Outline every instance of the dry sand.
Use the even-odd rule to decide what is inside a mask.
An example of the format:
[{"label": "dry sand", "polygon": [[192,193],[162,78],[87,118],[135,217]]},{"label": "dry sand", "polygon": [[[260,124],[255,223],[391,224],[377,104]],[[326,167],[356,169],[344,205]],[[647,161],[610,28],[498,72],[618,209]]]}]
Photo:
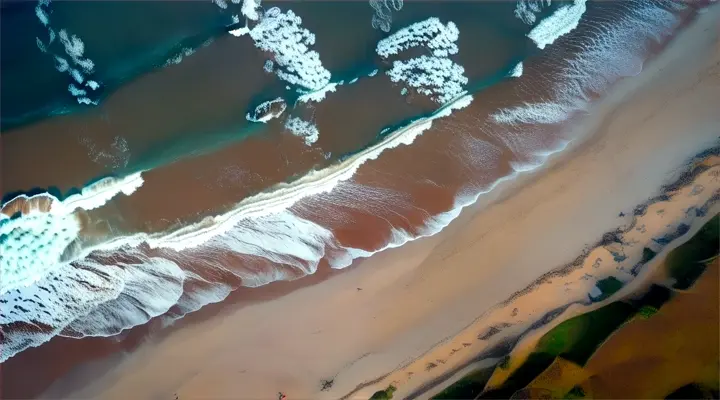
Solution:
[{"label": "dry sand", "polygon": [[[655,202],[648,206],[644,214],[635,218],[630,226],[625,227],[625,232],[617,234],[624,244],[620,250],[617,244],[600,246],[590,251],[583,265],[555,282],[553,286],[562,285],[566,293],[563,299],[554,298],[557,307],[562,306],[578,294],[582,296],[589,291],[583,286],[592,285],[598,277],[614,276],[628,283],[621,290],[603,301],[590,304],[572,304],[551,322],[524,334],[511,353],[508,368],[497,369],[487,384],[487,388],[497,388],[519,367],[524,363],[543,335],[567,319],[595,310],[619,299],[641,295],[648,289],[649,285],[668,278],[658,279],[659,269],[663,264],[663,260],[669,252],[692,237],[715,215],[720,211],[720,205],[712,197],[718,195],[720,186],[720,157],[712,156],[706,160],[706,165],[713,165],[698,175],[690,182],[670,194],[668,199]],[[545,285],[511,305],[516,306],[519,302],[538,301],[549,294],[548,299],[552,297],[552,285]],[[677,232],[680,223],[691,227],[687,233],[663,247],[652,240]],[[658,254],[640,269],[637,278],[628,273],[642,258],[642,253],[645,246]],[[708,212],[699,218],[691,207],[704,204],[711,205],[707,208]],[[628,257],[623,262],[614,262],[611,250]]]},{"label": "dry sand", "polygon": [[[720,79],[718,31],[720,8],[716,6],[674,41],[666,51],[638,75],[619,84],[576,129],[594,134],[584,145],[577,143],[552,161],[548,167],[499,186],[440,234],[376,255],[346,273],[267,302],[246,307],[179,330],[159,341],[151,341],[118,362],[115,369],[70,397],[135,398],[236,398],[271,399],[281,390],[292,399],[326,399],[343,397],[365,381],[379,381],[352,394],[351,398],[363,398],[395,381],[400,386],[396,396],[402,399],[429,381],[472,359],[491,343],[476,338],[493,323],[490,317],[515,308],[512,325],[502,334],[519,333],[555,304],[571,302],[562,285],[550,285],[556,291],[539,301],[518,297],[511,307],[496,307],[545,273],[569,263],[607,232],[631,221],[617,216],[621,211],[631,215],[632,208],[658,193],[659,187],[670,180],[686,160],[700,150],[717,143],[720,120]],[[424,365],[426,359],[440,360],[437,367],[425,372]],[[335,379],[329,391],[320,391],[322,379]],[[448,359],[448,347],[459,350]],[[51,388],[48,397],[58,394]],[[500,203],[496,200],[513,193]]]}]

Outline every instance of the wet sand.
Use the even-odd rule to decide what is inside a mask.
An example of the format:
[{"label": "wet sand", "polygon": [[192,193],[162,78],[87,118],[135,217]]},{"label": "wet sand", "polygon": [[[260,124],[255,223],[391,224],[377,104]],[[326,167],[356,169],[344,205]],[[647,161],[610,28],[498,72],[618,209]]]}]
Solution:
[{"label": "wet sand", "polygon": [[[338,398],[352,391],[358,384],[378,378],[406,364],[446,338],[453,337],[477,317],[524,288],[542,274],[571,261],[586,246],[597,241],[602,234],[624,222],[617,214],[627,212],[653,195],[686,160],[700,150],[717,142],[718,117],[712,105],[719,103],[717,24],[717,6],[687,31],[637,77],[621,82],[576,129],[596,134],[583,145],[576,144],[542,169],[496,188],[441,234],[376,255],[353,269],[329,278],[320,284],[300,289],[276,299],[239,309],[147,342],[135,353],[118,357],[116,368],[87,387],[69,391],[77,383],[60,381],[46,396],[55,398],[61,391],[74,397],[126,398],[130,394],[135,397],[182,398],[209,397],[272,398],[280,389],[294,398]],[[400,398],[452,366],[449,361],[426,376],[404,379],[397,394]],[[517,312],[518,329],[544,313],[541,303]],[[394,381],[397,373],[352,395],[360,399]],[[452,364],[467,359],[480,352],[481,346],[459,352]],[[330,391],[320,392],[322,379],[335,379]],[[511,192],[512,196],[490,205]]]}]

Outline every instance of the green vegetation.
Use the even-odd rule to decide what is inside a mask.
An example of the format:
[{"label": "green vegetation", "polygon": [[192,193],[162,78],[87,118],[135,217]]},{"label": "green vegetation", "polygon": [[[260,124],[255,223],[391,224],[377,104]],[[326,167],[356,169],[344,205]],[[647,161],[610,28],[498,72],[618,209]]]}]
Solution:
[{"label": "green vegetation", "polygon": [[389,400],[393,398],[393,393],[397,390],[395,386],[391,385],[389,387],[384,390],[378,391],[376,392],[371,396],[370,400]]},{"label": "green vegetation", "polygon": [[646,263],[653,259],[657,253],[652,250],[649,248],[645,247],[644,249],[643,247],[643,254],[642,258],[641,263],[645,264]]},{"label": "green vegetation", "polygon": [[474,399],[481,393],[490,377],[491,377],[495,366],[485,368],[476,370],[465,376],[447,388],[437,395],[433,397],[433,400],[473,399]]},{"label": "green vegetation", "polygon": [[608,336],[635,313],[634,307],[625,302],[615,302],[606,306],[588,313],[575,317],[563,322],[550,331],[541,338],[535,351],[539,353],[546,353],[554,357],[560,355],[564,358],[583,366],[595,350],[604,340]]},{"label": "green vegetation", "polygon": [[502,359],[502,360],[498,365],[499,368],[505,370],[509,369],[510,365],[510,356],[507,356]]},{"label": "green vegetation", "polygon": [[556,357],[560,356],[582,366],[605,339],[627,320],[635,314],[636,310],[633,306],[625,302],[615,302],[588,313],[577,316],[561,323],[544,335],[539,341],[535,349],[521,366],[510,375],[501,388],[484,393],[480,398],[508,398],[518,390],[525,387],[537,376],[550,366]]},{"label": "green vegetation", "polygon": [[563,397],[566,399],[580,399],[585,398],[586,395],[583,389],[579,386],[575,386]]},{"label": "green vegetation", "polygon": [[[436,399],[510,398],[524,395],[523,390],[540,390],[526,387],[559,357],[583,366],[609,336],[635,315],[644,319],[651,318],[672,296],[672,291],[665,286],[652,285],[641,298],[614,302],[596,310],[570,319],[561,323],[542,336],[531,354],[505,381],[500,388],[482,392],[492,373],[492,369],[476,371],[464,377],[434,398]],[[674,289],[688,289],[704,271],[708,263],[717,257],[720,250],[720,216],[716,215],[691,239],[668,254],[666,265],[669,275],[675,279]],[[677,390],[667,398],[718,398],[717,391],[693,383]],[[622,288],[623,283],[615,277],[610,277],[597,282],[596,286],[603,293],[592,301],[605,300]],[[569,399],[579,399],[587,396],[582,387],[576,385],[563,397]],[[657,255],[652,249],[643,248],[642,262],[646,263]],[[504,358],[496,367],[505,370],[510,368],[510,358]]]},{"label": "green vegetation", "polygon": [[595,301],[600,301],[604,300],[612,295],[621,289],[623,285],[623,283],[615,277],[611,276],[607,278],[599,281],[598,281],[596,285],[598,289],[603,293],[596,298],[592,299]]},{"label": "green vegetation", "polygon": [[630,301],[634,306],[640,310],[645,306],[649,306],[658,309],[670,299],[672,295],[672,293],[670,289],[664,286],[661,286],[656,284],[652,284],[649,289],[641,298]]},{"label": "green vegetation", "polygon": [[652,306],[648,305],[644,305],[638,310],[638,314],[641,318],[646,319],[650,318],[653,315],[658,312],[658,309]]},{"label": "green vegetation", "polygon": [[673,288],[684,290],[689,288],[702,273],[705,269],[706,263],[716,256],[720,250],[720,217],[716,215],[700,229],[698,233],[685,243],[672,251],[667,258],[666,264],[669,275],[677,280]]}]

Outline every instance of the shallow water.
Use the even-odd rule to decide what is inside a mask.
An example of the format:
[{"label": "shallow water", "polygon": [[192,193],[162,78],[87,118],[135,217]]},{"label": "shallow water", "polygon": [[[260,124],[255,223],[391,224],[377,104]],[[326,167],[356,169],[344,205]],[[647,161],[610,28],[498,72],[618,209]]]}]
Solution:
[{"label": "shallow water", "polygon": [[[284,12],[290,7],[315,36],[314,48],[333,83],[342,82],[320,102],[296,102],[301,87],[263,70],[268,58],[282,66],[282,57],[260,49],[256,37],[225,34],[241,5],[229,3],[225,10],[213,4],[158,2],[49,3],[51,26],[62,26],[83,39],[85,56],[94,60],[94,72],[87,75],[101,84],[97,107],[79,104],[66,87],[75,78],[58,71],[34,43],[34,36],[46,30],[36,19],[34,5],[3,5],[3,31],[30,38],[3,49],[3,103],[14,102],[10,109],[3,108],[3,142],[3,195],[2,244],[21,254],[41,254],[48,259],[41,274],[29,272],[25,264],[5,259],[2,272],[15,278],[0,289],[2,301],[19,306],[2,315],[3,360],[58,335],[73,337],[114,335],[157,317],[173,320],[223,298],[240,286],[252,287],[314,273],[321,264],[343,269],[356,258],[438,232],[479,196],[501,180],[535,168],[573,139],[563,128],[618,79],[638,73],[652,44],[662,41],[682,21],[676,16],[687,7],[677,2],[587,3],[577,0],[542,8],[533,24],[525,24],[513,13],[519,3],[502,2],[410,3],[393,12],[390,34],[371,27],[372,7],[360,2],[277,3]],[[404,27],[431,17],[456,24],[458,53],[440,57],[464,67],[463,93],[444,106],[409,86],[391,82],[386,73],[398,61],[435,53],[421,46],[383,58],[375,49],[377,42]],[[561,10],[578,11],[583,18],[563,21],[556,41],[541,49],[526,35]],[[245,114],[263,101],[283,97],[289,106],[283,115],[264,124],[247,121]],[[293,135],[285,126],[288,116],[313,122],[319,133],[317,141]],[[66,241],[51,239],[44,224],[78,230]],[[41,188],[39,197],[8,202],[16,193]],[[48,239],[43,248],[24,242],[23,237]],[[36,207],[38,199],[52,201],[49,210]],[[20,84],[36,74],[40,78],[27,88]],[[128,27],[129,15],[143,17]],[[512,76],[522,60],[522,76]],[[42,188],[53,188],[53,197],[42,193]],[[423,77],[416,69],[409,79]],[[85,187],[75,198],[68,194]]]}]

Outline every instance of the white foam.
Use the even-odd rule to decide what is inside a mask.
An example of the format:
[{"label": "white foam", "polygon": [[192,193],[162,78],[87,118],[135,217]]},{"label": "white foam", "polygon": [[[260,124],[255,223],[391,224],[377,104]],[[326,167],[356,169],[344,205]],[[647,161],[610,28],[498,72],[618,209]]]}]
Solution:
[{"label": "white foam", "polygon": [[[387,136],[385,140],[350,157],[338,164],[319,171],[312,171],[290,184],[278,184],[266,191],[249,197],[238,203],[234,209],[222,215],[207,218],[196,224],[185,227],[168,234],[148,236],[146,240],[152,248],[170,248],[177,251],[198,246],[219,235],[226,234],[240,221],[247,219],[253,219],[277,213],[287,209],[302,199],[331,191],[337,184],[351,178],[362,164],[379,156],[384,151],[404,144],[408,145],[432,125],[432,120],[447,115],[446,111],[414,122],[406,127],[398,130]],[[468,100],[464,97],[460,104],[467,104]]]},{"label": "white foam", "polygon": [[[677,18],[669,11],[662,7],[665,3],[658,4],[641,0],[624,2],[621,16],[597,21],[593,21],[593,29],[588,31],[584,37],[574,38],[575,46],[578,50],[569,54],[565,49],[550,47],[542,54],[549,59],[557,60],[564,64],[552,88],[552,98],[537,102],[525,102],[520,105],[498,110],[490,118],[496,123],[513,125],[520,124],[553,124],[565,121],[572,115],[586,109],[592,93],[602,93],[613,82],[622,77],[636,75],[642,66],[647,39],[660,40],[660,34],[670,28],[677,22]],[[683,6],[672,3],[668,5],[675,9]]]},{"label": "white foam", "polygon": [[[179,319],[190,313],[198,310],[206,305],[219,302],[225,299],[231,292],[233,288],[225,283],[219,282],[209,282],[191,271],[184,271],[186,282],[194,286],[194,290],[185,291],[172,309],[162,317],[164,325],[167,326]],[[199,284],[204,287],[198,288]]]},{"label": "white foam", "polygon": [[69,65],[68,61],[61,57],[57,56],[54,57],[57,63],[56,68],[59,72],[64,72],[68,70],[69,66]]},{"label": "white foam", "polygon": [[305,143],[309,146],[316,142],[319,138],[319,132],[317,128],[314,123],[307,121],[301,119],[297,117],[289,117],[286,122],[285,127],[295,135],[300,137],[304,139]]},{"label": "white foam", "polygon": [[234,254],[246,254],[261,257],[273,263],[292,266],[301,271],[304,276],[315,272],[320,261],[325,255],[325,246],[334,241],[332,232],[316,223],[300,217],[285,208],[277,212],[238,221],[233,228],[221,236],[215,236],[205,246],[225,253],[230,252]]},{"label": "white foam", "polygon": [[264,71],[271,73],[274,71],[274,62],[271,60],[266,60],[263,67]]},{"label": "white foam", "polygon": [[69,92],[75,97],[84,96],[86,95],[86,91],[78,88],[73,84],[71,82],[68,87]]},{"label": "white foam", "polygon": [[396,60],[387,74],[393,82],[402,82],[416,89],[418,93],[427,95],[435,102],[443,104],[464,91],[464,86],[469,81],[464,75],[464,68],[456,64],[450,59],[424,55],[405,61]]},{"label": "white foam", "polygon": [[[79,84],[83,84],[85,80],[84,74],[89,74],[93,73],[95,65],[91,59],[84,57],[85,46],[82,40],[75,35],[69,34],[65,29],[61,29],[57,34],[66,54],[62,57],[53,52],[50,46],[53,42],[56,36],[55,30],[51,26],[47,8],[49,7],[51,1],[40,0],[35,9],[36,16],[42,25],[47,29],[49,40],[47,44],[43,43],[39,38],[36,38],[36,43],[38,47],[43,53],[47,53],[51,55],[57,63],[55,68],[60,72],[67,72],[74,81]],[[97,104],[97,101],[90,99],[82,89],[77,88],[75,89],[69,88],[69,91],[76,99],[79,104]],[[68,56],[74,67],[71,67],[67,57]],[[93,81],[98,86],[97,82]]]},{"label": "white foam", "polygon": [[85,80],[84,76],[83,75],[79,70],[75,69],[70,69],[70,74],[73,79],[79,84],[83,84]]},{"label": "white foam", "polygon": [[542,8],[550,5],[552,0],[518,0],[516,4],[515,13],[516,17],[521,20],[526,24],[531,25],[535,23],[536,19],[536,14],[540,12]]},{"label": "white foam", "polygon": [[130,154],[127,140],[121,136],[116,136],[111,144],[109,148],[99,148],[93,141],[86,137],[81,137],[79,141],[88,151],[88,155],[92,161],[106,168],[116,169],[115,170],[126,167],[128,165]]},{"label": "white foam", "polygon": [[[255,108],[252,113],[246,113],[246,119],[253,122],[265,123],[272,119],[279,117],[285,111],[287,106],[284,99],[280,97],[264,102]],[[278,110],[273,110],[274,106]]]},{"label": "white foam", "polygon": [[453,22],[448,22],[445,26],[437,17],[432,17],[425,20],[401,29],[394,33],[390,36],[379,41],[376,47],[377,54],[384,58],[394,55],[414,47],[425,46],[431,50],[433,55],[439,57],[445,57],[451,54],[457,54],[458,48],[456,42],[459,36],[459,31]]},{"label": "white foam", "polygon": [[276,71],[279,78],[293,85],[297,85],[307,90],[314,91],[319,90],[330,83],[330,73],[323,66],[317,52],[309,49],[315,42],[315,35],[301,26],[303,20],[291,10],[284,13],[277,7],[273,7],[265,13],[256,26],[251,29],[249,33],[260,50],[272,53],[279,67]]},{"label": "white foam", "polygon": [[0,273],[3,277],[0,287],[0,294],[19,287],[27,287],[42,278],[51,270],[61,264],[64,255],[70,245],[77,239],[80,229],[80,222],[72,212],[79,208],[87,210],[100,207],[120,192],[129,195],[142,185],[143,181],[139,172],[124,178],[106,178],[83,189],[81,193],[70,196],[62,201],[47,193],[32,196],[20,195],[8,202],[19,201],[31,202],[37,199],[46,199],[51,203],[48,212],[34,210],[12,219],[3,219],[0,228]]},{"label": "white foam", "polygon": [[79,220],[73,215],[55,215],[38,211],[32,211],[20,217],[2,221],[0,228],[0,274],[2,278],[0,282],[0,295],[16,288],[27,287],[38,281],[58,264],[65,250],[77,237],[80,227]]},{"label": "white foam", "polygon": [[385,32],[389,32],[391,28],[392,16],[392,10],[398,11],[402,9],[403,5],[403,0],[370,0],[369,3],[375,12],[370,23],[374,29],[380,29]]},{"label": "white foam", "polygon": [[51,213],[62,214],[68,214],[79,208],[85,210],[89,210],[97,208],[103,205],[118,194],[123,193],[129,196],[139,188],[144,182],[140,172],[139,172],[120,178],[109,177],[98,181],[82,189],[81,193],[72,195],[61,202],[53,202],[51,209]]},{"label": "white foam", "polygon": [[105,265],[87,259],[78,264],[83,268],[92,268],[106,276],[112,276],[117,285],[118,292],[115,297],[99,304],[87,313],[77,317],[63,329],[62,335],[79,338],[89,336],[110,336],[115,335],[126,329],[146,323],[152,318],[164,314],[179,300],[183,293],[184,273],[174,262],[160,257],[147,257],[139,252],[130,250],[129,254],[138,258],[133,263],[119,262],[114,265]]},{"label": "white foam", "polygon": [[249,27],[246,24],[246,26],[232,30],[229,31],[230,34],[234,36],[239,37],[248,34],[250,31]]},{"label": "white foam", "polygon": [[[65,263],[53,269],[43,278],[31,286],[2,294],[3,307],[0,311],[0,326],[5,327],[12,323],[21,323],[30,324],[28,328],[9,332],[4,329],[3,343],[0,347],[0,363],[26,348],[40,345],[59,333],[66,325],[79,316],[86,314],[105,301],[117,297],[123,286],[115,277],[113,269],[108,268],[109,275],[99,275],[92,269],[76,268]],[[43,326],[42,330],[38,325]]]},{"label": "white foam", "polygon": [[75,35],[69,35],[65,29],[61,29],[58,33],[60,41],[64,45],[66,54],[71,57],[74,63],[82,68],[87,73],[92,73],[94,68],[94,63],[88,58],[83,58],[85,48],[83,41]]},{"label": "white foam", "polygon": [[87,97],[76,97],[77,101],[79,104],[83,104],[90,105],[90,104],[97,105],[98,103],[98,102]]},{"label": "white foam", "polygon": [[261,0],[243,0],[241,11],[244,16],[248,19],[255,21],[259,19],[258,11],[260,7]]},{"label": "white foam", "polygon": [[501,109],[494,113],[491,117],[496,123],[507,124],[530,124],[534,123],[549,124],[559,123],[566,120],[572,112],[581,107],[573,107],[568,104],[564,104],[556,102],[547,102],[545,103],[525,103],[522,105]]},{"label": "white foam", "polygon": [[[314,272],[320,259],[326,256],[335,268],[350,264],[353,257],[365,257],[387,248],[395,247],[416,238],[437,233],[459,214],[462,208],[475,202],[479,196],[491,190],[499,183],[517,177],[517,171],[468,196],[460,195],[451,210],[429,219],[425,227],[415,233],[393,228],[388,243],[377,251],[332,248],[334,239],[325,227],[300,216],[292,206],[302,207],[297,202],[312,196],[334,192],[340,183],[349,181],[363,163],[377,157],[385,150],[409,143],[431,126],[433,120],[449,114],[450,110],[469,105],[472,98],[461,93],[458,97],[429,117],[417,121],[390,134],[381,142],[321,171],[313,171],[291,183],[276,185],[264,192],[241,201],[229,212],[170,233],[144,234],[114,239],[100,244],[94,250],[112,250],[100,267],[82,259],[79,269],[64,264],[52,269],[36,284],[3,298],[19,298],[11,306],[20,305],[37,295],[37,301],[48,306],[49,312],[31,303],[29,312],[21,311],[11,315],[0,310],[1,325],[23,320],[31,324],[41,323],[52,330],[12,332],[0,348],[2,360],[29,346],[37,345],[48,339],[73,320],[64,333],[71,336],[116,332],[123,327],[148,320],[140,314],[157,315],[166,312],[173,301],[182,306],[179,315],[197,309],[204,304],[224,298],[229,291],[228,287],[208,283],[196,297],[186,293],[177,298],[179,282],[201,282],[202,278],[187,271],[176,277],[166,258],[147,263],[162,271],[168,283],[159,278],[154,284],[169,285],[158,289],[161,298],[153,299],[145,289],[124,289],[133,286],[133,279],[124,280],[124,276],[136,276],[142,282],[142,271],[119,274],[112,257],[129,251],[127,247],[146,242],[162,254],[166,251],[161,248],[182,249],[194,248],[184,252],[182,257],[191,257],[194,266],[203,265],[218,273],[237,268],[233,263],[217,262],[218,250],[259,257],[270,262],[290,265],[306,273]],[[242,278],[244,285],[260,285],[276,279],[287,279],[293,276],[275,267],[261,275],[254,270],[231,271]],[[113,314],[117,306],[131,315]],[[11,220],[3,215],[0,219],[0,228]],[[535,152],[536,157],[547,157],[549,152]],[[484,152],[489,148],[482,145],[477,148]],[[133,261],[122,267],[132,269]],[[107,270],[101,269],[103,264],[110,264]],[[143,302],[147,302],[148,311],[144,310]],[[83,249],[83,256],[92,249]],[[99,305],[110,300],[106,307]],[[146,261],[140,257],[139,264]]]},{"label": "white foam", "polygon": [[518,77],[522,76],[523,72],[523,63],[521,62],[519,62],[513,69],[510,74],[511,77]]},{"label": "white foam", "polygon": [[47,49],[44,44],[40,39],[36,37],[36,44],[40,51],[44,53],[48,52],[47,51]]},{"label": "white foam", "polygon": [[97,82],[93,80],[90,80],[86,81],[86,86],[90,87],[92,90],[96,90],[99,88],[100,84]]},{"label": "white foam", "polygon": [[49,17],[46,11],[42,8],[42,4],[38,4],[35,9],[35,12],[38,19],[45,27],[49,24]]},{"label": "white foam", "polygon": [[186,57],[190,56],[195,53],[196,50],[192,48],[186,48],[188,47],[181,49],[176,55],[170,58],[165,62],[164,66],[176,65],[180,63]]},{"label": "white foam", "polygon": [[574,0],[573,5],[564,5],[560,7],[550,16],[544,19],[539,23],[526,35],[535,42],[539,49],[543,49],[548,45],[553,43],[557,39],[573,30],[577,27],[582,16],[586,10],[586,0]]},{"label": "white foam", "polygon": [[336,91],[337,86],[344,84],[343,80],[338,82],[331,82],[321,88],[317,90],[305,93],[299,97],[297,101],[302,103],[309,102],[320,102],[325,99],[327,93]]},{"label": "white foam", "polygon": [[426,20],[413,24],[396,32],[392,35],[378,42],[376,50],[381,57],[386,58],[411,48],[423,46],[430,50],[430,55],[423,55],[407,60],[396,60],[387,74],[393,82],[402,82],[415,89],[419,93],[430,96],[433,101],[443,104],[463,92],[463,87],[469,81],[464,75],[464,69],[447,57],[452,54],[459,52],[456,43],[459,37],[459,32],[453,21],[443,25],[438,18],[432,17]]}]

